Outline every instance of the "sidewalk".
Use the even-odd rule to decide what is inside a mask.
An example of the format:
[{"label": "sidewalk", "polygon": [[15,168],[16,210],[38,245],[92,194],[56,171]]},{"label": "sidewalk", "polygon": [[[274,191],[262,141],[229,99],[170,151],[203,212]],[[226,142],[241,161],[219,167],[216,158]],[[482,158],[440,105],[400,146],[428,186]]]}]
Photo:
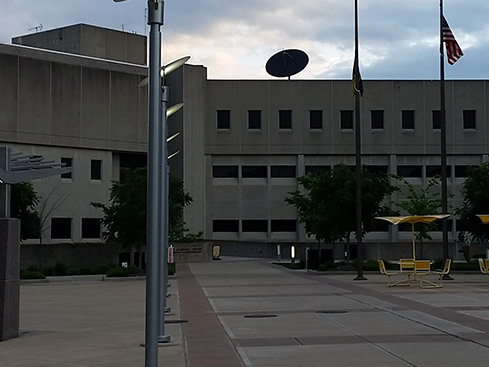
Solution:
[{"label": "sidewalk", "polygon": [[[482,274],[454,274],[454,281],[445,281],[441,289],[422,289],[417,285],[387,288],[387,278],[375,273],[366,273],[367,281],[353,281],[355,274],[340,274],[318,275],[301,271],[293,271],[259,260],[225,259],[208,263],[177,264],[177,278],[170,280],[168,305],[173,310],[167,317],[166,331],[171,337],[171,345],[159,348],[159,367],[321,367],[327,366],[352,367],[382,366],[457,367],[468,365],[472,367],[487,366],[489,357],[489,278]],[[144,318],[145,280],[103,281],[97,278],[72,277],[46,283],[21,285],[21,337],[0,343],[0,367],[33,367],[144,366]]]}]

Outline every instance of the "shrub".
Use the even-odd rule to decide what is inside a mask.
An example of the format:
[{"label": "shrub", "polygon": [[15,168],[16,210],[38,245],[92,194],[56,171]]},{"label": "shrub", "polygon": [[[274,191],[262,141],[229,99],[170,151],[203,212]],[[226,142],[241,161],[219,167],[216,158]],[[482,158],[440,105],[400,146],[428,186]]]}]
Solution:
[{"label": "shrub", "polygon": [[66,274],[67,275],[78,275],[80,274],[80,270],[78,268],[74,267],[71,267],[67,269]]},{"label": "shrub", "polygon": [[88,275],[92,273],[92,268],[88,266],[83,266],[79,268],[79,274],[82,275]]},{"label": "shrub", "polygon": [[93,268],[92,270],[92,274],[106,274],[109,269],[110,269],[109,265],[103,264],[104,265],[99,265]]},{"label": "shrub", "polygon": [[372,259],[368,259],[363,262],[363,270],[368,271],[379,271],[379,266],[377,261]]},{"label": "shrub", "polygon": [[57,276],[62,276],[67,274],[67,268],[63,263],[57,262],[56,263],[54,269],[56,277]]},{"label": "shrub", "polygon": [[45,267],[47,268],[42,268],[42,273],[46,276],[53,276],[55,274],[54,269],[54,267]]},{"label": "shrub", "polygon": [[20,279],[46,279],[46,276],[42,273],[38,271],[22,270],[20,273]]},{"label": "shrub", "polygon": [[40,272],[40,271],[39,267],[38,267],[34,265],[30,265],[27,269],[29,271]]},{"label": "shrub", "polygon": [[176,272],[176,263],[168,263],[168,275],[174,275]]},{"label": "shrub", "polygon": [[129,270],[128,268],[117,266],[119,267],[115,267],[108,269],[107,274],[106,272],[107,277],[125,277],[129,276]]},{"label": "shrub", "polygon": [[139,274],[140,270],[135,264],[132,264],[127,268],[130,275],[135,275]]}]

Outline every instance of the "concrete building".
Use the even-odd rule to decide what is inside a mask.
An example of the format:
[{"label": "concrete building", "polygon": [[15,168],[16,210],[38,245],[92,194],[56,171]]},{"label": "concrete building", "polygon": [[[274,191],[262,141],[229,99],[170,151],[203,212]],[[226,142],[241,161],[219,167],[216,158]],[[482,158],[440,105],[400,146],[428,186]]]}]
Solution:
[{"label": "concrete building", "polygon": [[[341,162],[351,166],[355,165],[355,147],[353,127],[353,101],[350,80],[208,80],[205,66],[186,65],[168,76],[166,82],[170,90],[170,104],[184,102],[184,108],[169,119],[169,133],[181,132],[169,145],[169,153],[180,152],[169,161],[171,170],[182,178],[194,201],[185,211],[185,221],[192,232],[204,231],[205,239],[216,241],[279,243],[304,243],[310,241],[298,223],[296,210],[283,202],[287,193],[298,189],[296,178],[308,172],[317,172]],[[147,145],[147,89],[136,86],[147,74],[145,63],[146,37],[82,24],[15,38],[12,45],[0,44],[0,84],[4,92],[0,102],[0,143],[24,154],[37,154],[73,165],[73,174],[36,181],[35,186],[42,197],[49,229],[46,233],[45,243],[101,243],[99,220],[103,214],[89,205],[94,201],[107,203],[112,180],[119,180],[120,169],[144,164]],[[416,186],[423,186],[433,176],[440,173],[439,82],[423,80],[364,80],[365,94],[361,101],[363,163],[372,169],[401,174]],[[449,176],[450,205],[457,207],[460,203],[460,191],[467,167],[487,161],[489,134],[487,129],[489,84],[484,80],[446,81],[447,111],[447,145]],[[408,241],[411,233],[379,225],[378,231],[368,234],[365,240],[372,243]],[[456,238],[456,225],[450,221],[450,241]],[[440,239],[441,233],[435,232],[433,238]],[[397,201],[403,194],[391,199]]]}]

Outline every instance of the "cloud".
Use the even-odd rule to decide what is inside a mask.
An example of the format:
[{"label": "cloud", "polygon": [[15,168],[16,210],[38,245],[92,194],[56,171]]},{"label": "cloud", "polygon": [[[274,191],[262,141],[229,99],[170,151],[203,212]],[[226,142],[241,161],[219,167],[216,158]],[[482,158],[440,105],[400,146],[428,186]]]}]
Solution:
[{"label": "cloud", "polygon": [[[191,63],[207,65],[210,78],[272,78],[266,74],[264,67],[269,57],[282,49],[297,48],[304,50],[310,57],[309,65],[295,78],[350,78],[353,59],[354,35],[354,1],[336,0],[323,0],[295,2],[280,0],[250,0],[246,2],[229,0],[183,0],[165,2],[165,24],[162,28],[163,40],[163,61],[167,62],[188,54],[192,55]],[[360,64],[363,78],[436,78],[438,73],[439,23],[439,5],[438,1],[412,0],[407,2],[387,0],[359,1]],[[0,42],[10,42],[10,38],[32,32],[32,28],[42,24],[45,30],[78,23],[86,23],[146,35],[145,2],[138,0],[115,3],[111,0],[58,1],[54,6],[52,0],[22,1],[0,0],[2,11],[0,15]],[[445,15],[466,56],[446,71],[448,77],[459,78],[463,77],[484,78],[488,75],[484,64],[489,55],[489,31],[485,14],[489,14],[489,2],[485,0],[458,1],[444,0]]]}]

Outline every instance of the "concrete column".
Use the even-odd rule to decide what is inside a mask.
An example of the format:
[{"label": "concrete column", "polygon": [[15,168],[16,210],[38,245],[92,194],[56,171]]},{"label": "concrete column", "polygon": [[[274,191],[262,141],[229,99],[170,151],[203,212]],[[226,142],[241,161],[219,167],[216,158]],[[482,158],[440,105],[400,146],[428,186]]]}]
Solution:
[{"label": "concrete column", "polygon": [[20,290],[19,270],[20,254],[20,223],[19,219],[0,218],[0,341],[11,339],[19,336],[19,312]]}]

